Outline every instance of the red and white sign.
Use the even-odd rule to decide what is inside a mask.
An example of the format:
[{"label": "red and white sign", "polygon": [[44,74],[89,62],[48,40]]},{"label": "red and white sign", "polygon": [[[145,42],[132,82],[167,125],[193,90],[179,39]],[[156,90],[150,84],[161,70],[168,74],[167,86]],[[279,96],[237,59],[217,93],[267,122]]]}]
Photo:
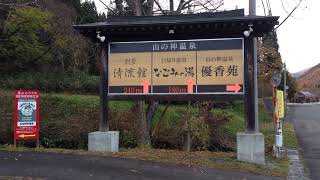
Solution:
[{"label": "red and white sign", "polygon": [[40,117],[39,113],[40,107],[40,95],[39,91],[35,90],[18,90],[15,94],[15,103],[14,124],[14,140],[16,145],[16,140],[23,139],[36,139],[38,143],[39,137],[39,121]]}]

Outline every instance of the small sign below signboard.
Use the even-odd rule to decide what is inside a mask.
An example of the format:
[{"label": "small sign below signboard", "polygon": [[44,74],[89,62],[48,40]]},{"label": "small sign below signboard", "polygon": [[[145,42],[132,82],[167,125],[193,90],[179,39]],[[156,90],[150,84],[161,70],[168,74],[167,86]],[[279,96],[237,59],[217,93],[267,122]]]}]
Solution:
[{"label": "small sign below signboard", "polygon": [[276,93],[276,106],[277,114],[278,118],[284,118],[284,95],[283,91],[279,90],[277,90]]},{"label": "small sign below signboard", "polygon": [[109,71],[109,94],[141,95],[174,94],[244,94],[244,47],[242,38],[236,38],[234,39],[214,39],[198,40],[200,39],[188,40],[156,41],[130,42],[115,42],[109,44],[110,54],[108,63]]},{"label": "small sign below signboard", "polygon": [[39,91],[27,90],[18,90],[15,94],[15,104],[14,125],[14,140],[16,145],[16,140],[23,139],[36,139],[37,143],[38,142],[39,138],[39,118],[40,100],[40,96]]}]

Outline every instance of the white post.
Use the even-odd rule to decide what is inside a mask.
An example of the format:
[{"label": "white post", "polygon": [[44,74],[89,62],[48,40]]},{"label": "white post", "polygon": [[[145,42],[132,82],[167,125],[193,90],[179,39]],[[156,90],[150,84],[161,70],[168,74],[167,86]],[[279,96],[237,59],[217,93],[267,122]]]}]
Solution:
[{"label": "white post", "polygon": [[284,63],[284,71],[283,69],[284,75],[284,90],[283,88],[284,94],[284,109],[285,107],[284,111],[285,115],[284,113],[284,118],[286,118],[287,110],[287,85],[286,78],[287,78],[286,74],[287,76],[286,63]]}]

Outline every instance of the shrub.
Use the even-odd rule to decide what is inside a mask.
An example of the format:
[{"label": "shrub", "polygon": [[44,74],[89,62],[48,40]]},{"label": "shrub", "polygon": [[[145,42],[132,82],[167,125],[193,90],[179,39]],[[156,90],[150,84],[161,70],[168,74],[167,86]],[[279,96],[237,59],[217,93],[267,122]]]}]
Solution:
[{"label": "shrub", "polygon": [[209,130],[209,126],[206,122],[204,118],[205,117],[192,117],[187,119],[183,127],[184,133],[186,134],[190,133],[192,142],[192,147],[195,149],[206,149],[210,136]]},{"label": "shrub", "polygon": [[185,142],[187,134],[190,133],[192,141],[192,149],[204,149],[217,150],[234,149],[235,144],[234,142],[235,140],[229,137],[229,134],[221,133],[221,131],[227,122],[230,121],[231,116],[224,113],[214,113],[210,111],[209,104],[208,104],[203,107],[200,106],[199,110],[197,112],[196,108],[188,108],[184,106],[171,107],[174,109],[174,113],[169,111],[167,112],[166,119],[170,119],[173,115],[176,118],[175,121],[170,120],[170,124],[164,120],[159,123],[159,127],[153,132],[152,143],[155,148],[183,149]]}]

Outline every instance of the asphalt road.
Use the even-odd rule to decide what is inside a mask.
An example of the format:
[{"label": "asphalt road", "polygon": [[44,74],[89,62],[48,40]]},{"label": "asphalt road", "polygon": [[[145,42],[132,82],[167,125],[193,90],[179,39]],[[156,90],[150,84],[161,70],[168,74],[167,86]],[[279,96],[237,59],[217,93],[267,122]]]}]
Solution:
[{"label": "asphalt road", "polygon": [[221,180],[230,180],[234,179],[245,180],[251,179],[255,180],[274,179],[270,177],[266,177],[243,173],[237,172],[222,171],[213,169],[201,168],[197,168],[144,161],[132,160],[116,158],[91,156],[69,155],[64,155],[48,153],[22,152],[14,152],[0,151],[0,180],[5,179],[36,179],[40,180],[45,179],[53,179],[57,180],[61,179],[84,180],[88,179],[119,180],[158,180],[162,179],[169,180],[176,180],[180,179],[185,180],[212,180],[216,179]]},{"label": "asphalt road", "polygon": [[300,105],[290,105],[288,113],[288,119],[291,119],[294,123],[299,143],[301,145],[303,158],[310,172],[312,180],[320,180],[320,104],[316,105],[302,104]]}]

